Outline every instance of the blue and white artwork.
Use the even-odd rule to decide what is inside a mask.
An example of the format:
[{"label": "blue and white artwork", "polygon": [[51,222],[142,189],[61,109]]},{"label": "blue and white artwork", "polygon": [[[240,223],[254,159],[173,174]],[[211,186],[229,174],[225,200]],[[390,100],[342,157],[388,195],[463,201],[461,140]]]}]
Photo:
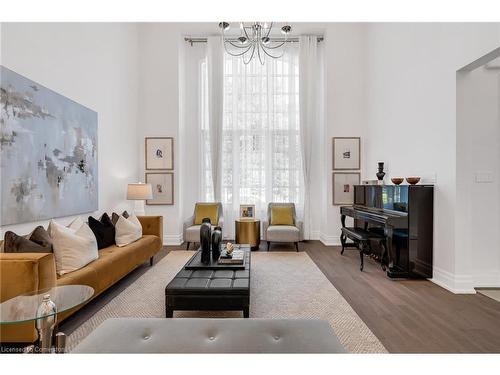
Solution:
[{"label": "blue and white artwork", "polygon": [[97,113],[0,65],[1,110],[0,151],[1,185],[1,208],[0,225],[14,224],[72,215],[98,210]]}]

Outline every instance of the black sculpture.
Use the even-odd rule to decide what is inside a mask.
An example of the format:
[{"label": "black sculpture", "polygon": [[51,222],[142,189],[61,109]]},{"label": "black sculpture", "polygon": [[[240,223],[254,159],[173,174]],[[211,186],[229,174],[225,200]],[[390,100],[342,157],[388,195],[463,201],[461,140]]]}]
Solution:
[{"label": "black sculpture", "polygon": [[219,258],[221,253],[222,233],[222,228],[218,226],[216,227],[215,227],[213,232],[212,235],[212,259],[216,262]]},{"label": "black sculpture", "polygon": [[378,162],[378,172],[376,174],[378,180],[381,181],[382,181],[385,175],[385,172],[383,171],[384,167],[384,162]]},{"label": "black sculpture", "polygon": [[211,237],[211,222],[209,218],[204,218],[201,225],[200,230],[201,257],[201,262],[204,264],[210,264],[210,259]]}]

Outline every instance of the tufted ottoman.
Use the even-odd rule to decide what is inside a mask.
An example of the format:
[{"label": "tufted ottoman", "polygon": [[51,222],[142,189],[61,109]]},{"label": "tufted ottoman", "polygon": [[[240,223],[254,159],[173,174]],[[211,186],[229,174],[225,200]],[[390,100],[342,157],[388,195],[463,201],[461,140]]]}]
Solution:
[{"label": "tufted ottoman", "polygon": [[318,320],[286,319],[169,319],[153,318],[149,319],[127,318],[107,319],[70,353],[341,353],[346,352],[327,321]]},{"label": "tufted ottoman", "polygon": [[250,276],[251,254],[250,249],[248,246],[245,250],[246,261],[245,269],[238,270],[224,269],[219,266],[212,266],[213,268],[190,270],[182,269],[165,288],[165,296],[166,318],[172,318],[175,310],[204,311],[218,310],[221,311],[242,311],[245,318],[249,318],[250,292]]}]

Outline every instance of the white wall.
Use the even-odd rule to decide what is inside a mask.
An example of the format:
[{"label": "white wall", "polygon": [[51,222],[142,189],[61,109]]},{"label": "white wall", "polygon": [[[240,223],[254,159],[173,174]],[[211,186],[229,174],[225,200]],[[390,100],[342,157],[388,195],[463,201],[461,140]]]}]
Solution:
[{"label": "white wall", "polygon": [[[2,23],[1,42],[1,64],[18,73],[98,112],[99,205],[99,212],[128,209],[129,205],[125,198],[127,182],[136,181],[139,168],[139,148],[137,134],[137,26],[133,24],[105,23],[28,23]],[[1,233],[11,229],[23,234],[34,228],[35,222],[17,225],[0,227]],[[67,223],[71,218],[60,218],[60,222]],[[46,225],[46,221],[38,224]]]},{"label": "white wall", "polygon": [[179,49],[181,40],[180,25],[173,23],[148,23],[138,25],[139,59],[138,137],[141,150],[139,161],[139,177],[143,182],[145,178],[144,145],[144,138],[150,136],[169,136],[174,137],[174,206],[146,206],[146,215],[164,215],[164,242],[168,244],[180,244],[182,237],[181,199],[180,171],[179,118]]},{"label": "white wall", "polygon": [[[322,215],[313,219],[313,224],[319,229],[321,241],[328,245],[338,245],[341,225],[339,207],[333,205],[332,190],[332,137],[361,137],[361,179],[366,179],[375,168],[368,169],[363,167],[365,163],[367,142],[366,131],[367,122],[366,115],[366,24],[358,23],[341,23],[328,25],[325,31],[325,72],[326,108],[325,135],[315,141],[322,144],[323,153],[321,157],[315,158],[321,166],[322,172],[319,179],[312,183],[323,186],[323,191],[321,195],[315,195],[313,201],[320,202],[316,210]],[[322,196],[321,202],[316,198]]]},{"label": "white wall", "polygon": [[500,46],[500,24],[472,24],[379,23],[367,25],[367,124],[365,170],[375,171],[377,161],[386,161],[388,174],[386,178],[397,175],[419,174],[427,177],[435,175],[437,184],[435,189],[434,242],[434,277],[433,281],[455,292],[472,292],[468,271],[467,256],[456,247],[455,215],[456,210],[456,70]]},{"label": "white wall", "polygon": [[498,173],[500,169],[500,128],[499,117],[500,95],[499,90],[500,70],[492,70],[482,67],[470,72],[460,72],[457,76],[457,220],[457,236],[456,247],[464,256],[469,267],[465,270],[469,274],[471,286],[476,287],[500,287],[500,252],[498,227],[500,227],[500,187]]}]

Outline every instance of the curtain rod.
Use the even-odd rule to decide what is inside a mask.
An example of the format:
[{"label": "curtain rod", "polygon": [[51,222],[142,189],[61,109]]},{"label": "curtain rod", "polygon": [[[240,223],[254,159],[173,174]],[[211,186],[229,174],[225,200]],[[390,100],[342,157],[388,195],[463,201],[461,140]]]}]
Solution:
[{"label": "curtain rod", "polygon": [[[189,37],[185,37],[184,40],[192,45],[195,43],[205,43],[207,42],[207,38],[201,37],[196,38],[196,37],[193,38]],[[294,38],[289,38],[288,37],[287,42],[298,42],[300,38],[296,37],[292,37]],[[272,38],[272,41],[281,42],[285,42],[285,38]],[[318,42],[322,42],[324,40],[324,36],[317,36],[317,40]],[[233,39],[227,39],[230,41],[235,42],[239,41],[235,38]]]}]

